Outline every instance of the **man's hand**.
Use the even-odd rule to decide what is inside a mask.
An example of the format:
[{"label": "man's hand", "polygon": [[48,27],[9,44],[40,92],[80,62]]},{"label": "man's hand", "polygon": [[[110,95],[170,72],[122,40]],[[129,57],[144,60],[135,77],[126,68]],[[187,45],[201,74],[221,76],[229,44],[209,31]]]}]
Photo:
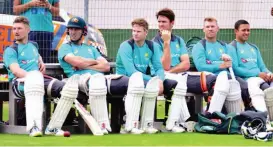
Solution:
[{"label": "man's hand", "polygon": [[161,37],[164,42],[170,42],[171,38],[171,32],[167,30],[162,30],[161,33]]},{"label": "man's hand", "polygon": [[221,64],[220,65],[219,69],[220,67],[220,69],[224,69],[228,68],[232,66],[232,61],[225,61]]},{"label": "man's hand", "polygon": [[44,7],[44,5],[45,5],[43,1],[37,0],[33,0],[29,2],[29,6],[32,7]]},{"label": "man's hand", "polygon": [[43,62],[39,62],[39,71],[44,74],[45,74],[46,68],[44,63]]},{"label": "man's hand", "polygon": [[163,95],[164,88],[163,83],[163,81],[162,80],[158,80],[159,82],[159,91],[158,95]]},{"label": "man's hand", "polygon": [[259,77],[263,79],[264,81],[269,82],[270,82],[270,76],[266,75],[268,74],[264,72],[260,72],[259,75]]},{"label": "man's hand", "polygon": [[267,73],[267,75],[269,78],[269,82],[272,82],[273,80],[273,74],[271,73]]},{"label": "man's hand", "polygon": [[48,1],[49,0],[43,0],[43,7],[48,8],[50,11],[52,6]]},{"label": "man's hand", "polygon": [[222,54],[221,59],[224,61],[231,61],[232,59],[229,55],[225,54]]}]

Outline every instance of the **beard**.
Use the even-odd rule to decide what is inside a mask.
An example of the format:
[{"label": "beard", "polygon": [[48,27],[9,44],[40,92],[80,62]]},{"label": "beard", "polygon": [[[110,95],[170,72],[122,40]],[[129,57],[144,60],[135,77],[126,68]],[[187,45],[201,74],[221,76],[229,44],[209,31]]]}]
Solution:
[{"label": "beard", "polygon": [[22,41],[27,37],[15,37],[15,39],[14,37],[15,41],[23,42]]}]

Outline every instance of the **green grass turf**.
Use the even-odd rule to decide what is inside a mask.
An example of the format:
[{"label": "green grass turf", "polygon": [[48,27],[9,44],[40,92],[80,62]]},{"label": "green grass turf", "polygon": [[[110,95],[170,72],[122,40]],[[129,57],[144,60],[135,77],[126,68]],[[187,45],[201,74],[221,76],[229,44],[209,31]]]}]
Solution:
[{"label": "green grass turf", "polygon": [[158,134],[150,135],[147,134],[137,135],[119,135],[121,134],[114,135],[100,136],[84,135],[73,135],[69,138],[49,136],[45,136],[37,138],[28,137],[27,135],[16,135],[0,134],[1,145],[6,146],[6,145],[13,146],[43,146],[41,145],[48,146],[156,146],[154,145],[161,146],[272,146],[273,142],[261,142],[253,140],[249,140],[245,139],[240,135],[215,135],[196,133],[185,133],[181,134],[163,133]]},{"label": "green grass turf", "polygon": [[[68,138],[60,137],[49,136],[45,136],[37,138],[33,138],[26,135],[0,134],[0,146],[62,146],[155,146],[153,145],[162,146],[272,146],[273,142],[262,142],[253,140],[249,140],[245,139],[240,135],[218,135],[195,133],[184,133],[180,134],[164,133],[157,134],[151,135],[146,134],[140,135],[123,135],[119,134],[102,136],[92,136],[91,134],[85,135],[78,135],[72,134],[72,136]],[[163,119],[164,115],[164,102],[161,100],[158,104],[158,117]],[[3,116],[4,120],[8,120],[8,103],[4,103],[4,114]]]}]

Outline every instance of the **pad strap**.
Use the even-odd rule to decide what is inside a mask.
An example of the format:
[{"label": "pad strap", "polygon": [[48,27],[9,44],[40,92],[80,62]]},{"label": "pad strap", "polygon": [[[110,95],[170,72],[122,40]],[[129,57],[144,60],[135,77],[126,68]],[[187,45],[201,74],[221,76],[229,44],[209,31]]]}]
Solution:
[{"label": "pad strap", "polygon": [[205,72],[201,72],[200,77],[200,82],[201,88],[203,92],[207,92],[208,90],[206,83],[206,73]]}]

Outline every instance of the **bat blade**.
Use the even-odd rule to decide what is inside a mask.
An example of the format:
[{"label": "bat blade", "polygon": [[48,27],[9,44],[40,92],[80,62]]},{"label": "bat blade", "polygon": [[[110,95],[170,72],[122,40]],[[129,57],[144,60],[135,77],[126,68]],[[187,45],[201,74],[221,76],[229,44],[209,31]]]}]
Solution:
[{"label": "bat blade", "polygon": [[77,101],[79,100],[76,100],[74,101],[76,109],[78,110],[80,115],[81,115],[85,122],[88,126],[92,132],[93,134],[93,135],[97,136],[101,136],[104,135],[100,127],[97,122],[93,117],[85,108],[86,107],[82,107],[84,106]]}]

